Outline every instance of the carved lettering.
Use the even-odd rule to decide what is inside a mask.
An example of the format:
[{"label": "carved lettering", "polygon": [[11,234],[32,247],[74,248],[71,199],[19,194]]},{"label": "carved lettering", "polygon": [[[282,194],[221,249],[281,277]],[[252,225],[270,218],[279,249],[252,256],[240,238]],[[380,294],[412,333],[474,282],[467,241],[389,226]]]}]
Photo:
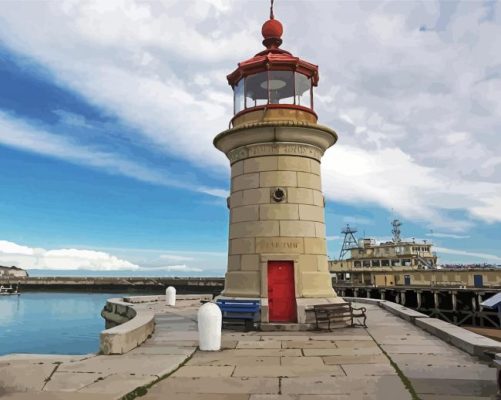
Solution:
[{"label": "carved lettering", "polygon": [[303,241],[300,239],[293,239],[289,238],[285,239],[279,238],[262,238],[256,240],[256,253],[303,253]]},{"label": "carved lettering", "polygon": [[245,146],[235,149],[228,153],[228,157],[231,163],[247,158],[254,157],[272,155],[295,155],[313,158],[320,161],[323,154],[321,150],[314,146],[302,144],[284,143],[271,143],[267,144],[261,144]]}]

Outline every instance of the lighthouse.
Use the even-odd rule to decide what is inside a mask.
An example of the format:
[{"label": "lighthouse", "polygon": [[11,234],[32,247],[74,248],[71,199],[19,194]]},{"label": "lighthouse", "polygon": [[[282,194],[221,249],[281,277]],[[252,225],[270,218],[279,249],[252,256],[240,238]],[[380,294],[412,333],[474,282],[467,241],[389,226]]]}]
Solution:
[{"label": "lighthouse", "polygon": [[261,324],[309,324],[313,305],[345,302],[333,291],[326,250],[324,200],[321,179],[321,159],[327,149],[336,143],[337,135],[333,130],[318,123],[314,105],[314,94],[319,81],[318,66],[304,60],[281,48],[283,29],[281,22],[274,18],[272,5],[270,19],[263,24],[262,30],[264,50],[247,60],[240,62],[235,70],[226,77],[234,95],[234,114],[228,129],[218,134],[214,140],[215,147],[226,154],[231,166],[231,190],[228,202],[230,216],[229,229],[228,262],[222,298],[261,300]]}]

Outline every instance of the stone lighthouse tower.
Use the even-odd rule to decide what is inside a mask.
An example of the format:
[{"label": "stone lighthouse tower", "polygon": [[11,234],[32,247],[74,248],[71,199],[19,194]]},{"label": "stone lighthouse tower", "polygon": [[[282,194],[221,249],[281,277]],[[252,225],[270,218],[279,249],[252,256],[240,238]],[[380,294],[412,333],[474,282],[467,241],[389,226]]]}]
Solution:
[{"label": "stone lighthouse tower", "polygon": [[281,23],[274,17],[272,8],[270,18],[262,27],[264,50],[242,63],[227,78],[234,92],[234,115],[231,121],[231,128],[218,134],[213,144],[228,157],[231,165],[231,195],[228,202],[230,213],[228,266],[222,298],[261,299],[261,323],[308,323],[309,309],[315,304],[342,302],[333,289],[327,261],[324,215],[324,197],[322,192],[320,163],[324,152],[337,141],[337,136],[333,129],[317,124],[317,115],[314,110],[314,90],[319,80],[318,67],[281,49],[283,28]]}]

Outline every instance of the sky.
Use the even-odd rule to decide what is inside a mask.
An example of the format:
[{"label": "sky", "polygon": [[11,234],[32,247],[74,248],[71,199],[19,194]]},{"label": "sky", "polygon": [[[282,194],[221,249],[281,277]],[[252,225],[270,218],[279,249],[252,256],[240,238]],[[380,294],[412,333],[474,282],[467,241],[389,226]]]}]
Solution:
[{"label": "sky", "polygon": [[[0,1],[0,265],[15,265],[30,269],[33,274],[223,275],[226,268],[228,220],[229,161],[211,143],[215,135],[227,128],[232,115],[232,92],[225,78],[239,63],[262,50],[260,29],[270,10],[266,0],[77,1]],[[274,15],[284,24],[283,48],[319,66],[320,80],[314,99],[319,122],[338,131],[339,142],[325,153],[322,164],[329,257],[337,258],[342,241],[339,232],[348,223],[358,229],[357,235],[386,240],[391,236],[391,219],[402,220],[402,237],[433,241],[441,263],[501,263],[501,100],[501,45],[501,4],[493,1],[311,1],[277,0]]]}]

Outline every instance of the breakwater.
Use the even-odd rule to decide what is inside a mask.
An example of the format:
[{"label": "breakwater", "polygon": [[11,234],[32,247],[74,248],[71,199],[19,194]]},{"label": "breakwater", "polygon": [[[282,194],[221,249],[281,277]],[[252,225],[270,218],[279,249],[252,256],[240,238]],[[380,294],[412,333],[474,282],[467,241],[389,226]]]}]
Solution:
[{"label": "breakwater", "polygon": [[0,277],[0,285],[19,285],[20,292],[27,291],[58,291],[113,292],[130,293],[139,292],[164,293],[167,286],[172,286],[176,287],[177,292],[181,294],[190,294],[194,293],[207,294],[219,294],[224,287],[224,278],[216,277],[103,277],[44,277],[12,278]]},{"label": "breakwater", "polygon": [[339,296],[346,297],[380,299],[396,303],[432,317],[438,318],[455,325],[464,326],[501,328],[501,321],[496,310],[481,307],[481,302],[498,293],[499,289],[493,288],[478,288],[427,286],[420,287],[412,286],[403,286],[381,287],[362,285],[354,285],[334,283],[334,287]]}]

